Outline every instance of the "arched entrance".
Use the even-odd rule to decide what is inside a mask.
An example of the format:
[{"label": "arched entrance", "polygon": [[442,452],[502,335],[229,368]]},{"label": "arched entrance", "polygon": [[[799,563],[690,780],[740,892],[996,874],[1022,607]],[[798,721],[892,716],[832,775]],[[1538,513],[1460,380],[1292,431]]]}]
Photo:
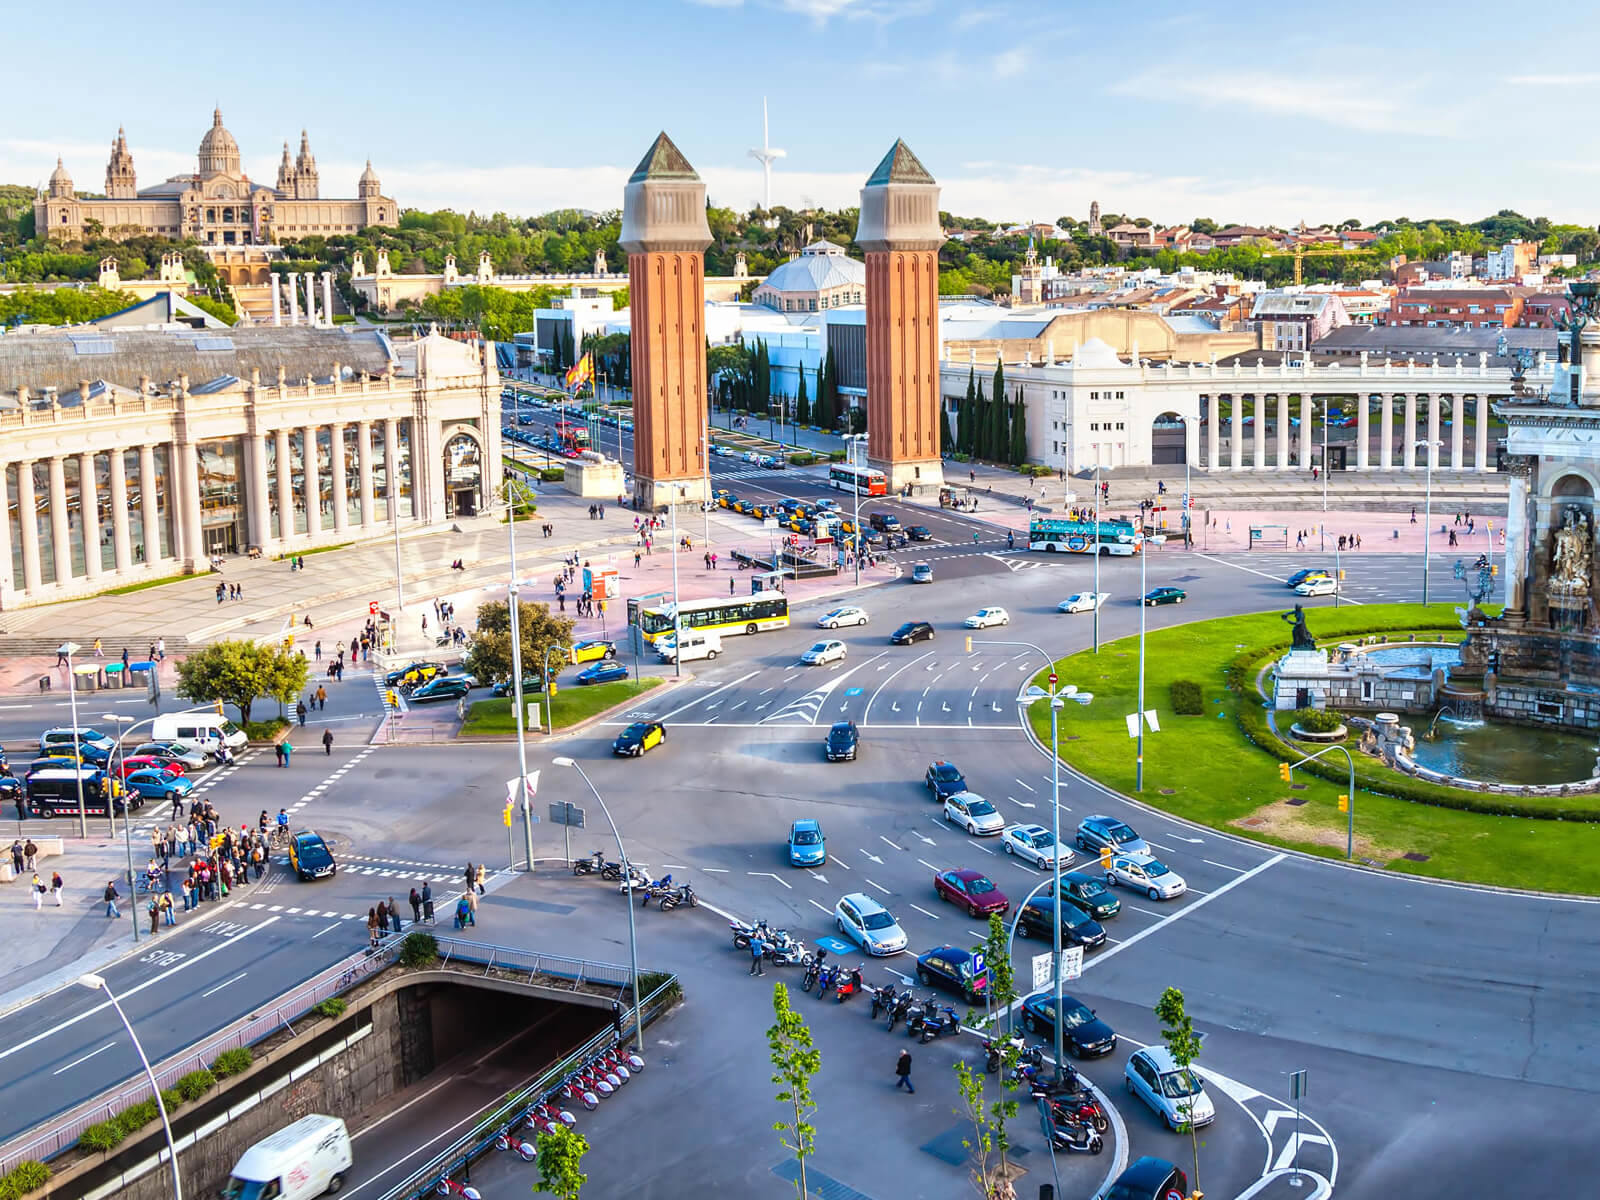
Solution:
[{"label": "arched entrance", "polygon": [[1178,412],[1169,411],[1160,414],[1153,419],[1151,433],[1151,465],[1184,465],[1187,459],[1185,422]]},{"label": "arched entrance", "polygon": [[444,451],[444,469],[447,517],[474,517],[484,506],[482,449],[475,434],[462,428],[447,434]]}]

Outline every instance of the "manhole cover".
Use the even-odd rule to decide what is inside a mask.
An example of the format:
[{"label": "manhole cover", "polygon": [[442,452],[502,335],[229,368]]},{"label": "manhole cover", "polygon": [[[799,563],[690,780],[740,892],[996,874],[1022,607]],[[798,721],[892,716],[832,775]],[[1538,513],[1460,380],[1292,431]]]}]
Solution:
[{"label": "manhole cover", "polygon": [[1307,803],[1307,798],[1301,797],[1285,798],[1284,803],[1291,806],[1301,806]]},{"label": "manhole cover", "polygon": [[1430,855],[1418,852],[1407,852],[1402,857],[1407,860],[1419,863],[1429,861]]},{"label": "manhole cover", "polygon": [[1290,786],[1292,790],[1302,790],[1308,785],[1301,783],[1291,783]]},{"label": "manhole cover", "polygon": [[1164,795],[1170,795],[1175,794],[1175,789],[1165,788],[1160,788],[1160,793]]},{"label": "manhole cover", "polygon": [[1071,741],[1081,740],[1081,735],[1067,735],[1066,740]]},{"label": "manhole cover", "polygon": [[1263,818],[1253,817],[1241,819],[1240,824],[1245,827],[1254,828],[1262,826],[1266,823]]}]

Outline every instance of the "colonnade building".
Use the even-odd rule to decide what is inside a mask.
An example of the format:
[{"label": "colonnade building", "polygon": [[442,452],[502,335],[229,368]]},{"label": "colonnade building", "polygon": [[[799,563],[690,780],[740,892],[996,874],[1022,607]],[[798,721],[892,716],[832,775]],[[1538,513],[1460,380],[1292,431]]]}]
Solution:
[{"label": "colonnade building", "polygon": [[488,501],[500,455],[499,380],[491,347],[432,335],[397,344],[381,331],[299,327],[154,331],[75,329],[0,337],[0,610],[83,595],[131,582],[204,569],[210,557],[244,552],[289,553],[476,514]]}]

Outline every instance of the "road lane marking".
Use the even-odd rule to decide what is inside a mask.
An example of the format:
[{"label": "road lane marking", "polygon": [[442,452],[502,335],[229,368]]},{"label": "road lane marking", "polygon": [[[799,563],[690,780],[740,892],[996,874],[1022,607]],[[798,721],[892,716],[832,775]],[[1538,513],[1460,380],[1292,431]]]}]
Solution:
[{"label": "road lane marking", "polygon": [[[130,997],[227,948],[282,919],[275,914],[259,924],[230,937],[137,985],[121,993],[120,999],[125,1001]],[[110,1001],[104,1001],[29,1038],[0,1050],[0,1061],[111,1007]]]},{"label": "road lane marking", "polygon": [[729,869],[710,867],[703,867],[699,870],[710,873],[729,873]]},{"label": "road lane marking", "polygon": [[[312,940],[319,938],[325,934],[339,927],[342,922],[336,921],[313,935]],[[324,913],[324,916],[332,915]]]},{"label": "road lane marking", "polygon": [[865,879],[865,882],[872,886],[881,892],[886,895],[890,894],[889,889],[883,887],[870,879]]},{"label": "road lane marking", "polygon": [[924,859],[918,858],[917,860],[920,864],[937,873],[939,872],[939,868],[935,867],[933,864],[929,863]]},{"label": "road lane marking", "polygon": [[759,670],[752,670],[746,674],[719,687],[713,691],[688,702],[664,715],[660,720],[664,722],[693,706],[743,682],[759,673]]},{"label": "road lane marking", "polygon": [[910,907],[926,916],[936,920],[940,919],[937,915],[926,910],[915,904],[911,904]]},{"label": "road lane marking", "polygon": [[57,1076],[72,1068],[85,1062],[115,1045],[115,1040],[75,1060],[52,1072],[52,1075]]},{"label": "road lane marking", "polygon": [[776,874],[769,872],[759,872],[749,871],[746,875],[762,877],[769,877],[782,885],[788,890],[792,890],[792,886],[785,881]]},{"label": "road lane marking", "polygon": [[201,998],[206,998],[245,977],[248,972],[242,972],[232,978],[212,987],[207,991],[201,993]]},{"label": "road lane marking", "polygon": [[894,849],[897,850],[903,851],[905,848],[895,843],[883,835],[879,835],[881,840]]},{"label": "road lane marking", "polygon": [[831,861],[843,868],[847,870],[853,869],[846,863],[831,854],[827,855]]},{"label": "road lane marking", "polygon": [[1203,862],[1216,867],[1238,873],[1242,873],[1247,869],[1244,868],[1218,862],[1208,859],[1202,859]]},{"label": "road lane marking", "polygon": [[1022,787],[1031,792],[1035,792],[1037,790],[1023,780],[1018,778],[1014,780]]},{"label": "road lane marking", "polygon": [[819,910],[827,914],[832,915],[833,910],[829,909],[812,899],[808,898],[808,903],[810,903]]}]

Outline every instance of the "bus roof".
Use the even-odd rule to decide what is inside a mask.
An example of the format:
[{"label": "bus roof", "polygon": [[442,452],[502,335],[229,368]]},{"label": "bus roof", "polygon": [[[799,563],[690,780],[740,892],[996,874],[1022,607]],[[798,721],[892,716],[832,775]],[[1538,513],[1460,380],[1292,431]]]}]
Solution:
[{"label": "bus roof", "polygon": [[[786,599],[781,592],[770,594],[763,592],[758,594],[735,597],[716,597],[682,601],[679,605],[679,611],[689,612],[726,607],[744,602],[761,601],[769,601],[780,598]],[[647,607],[644,611],[658,613],[670,613],[675,609],[671,601]]]},{"label": "bus roof", "polygon": [[[1093,520],[1074,520],[1063,518],[1035,517],[1030,520],[1030,530],[1045,531],[1076,531],[1083,530],[1092,531],[1096,525]],[[1100,528],[1109,528],[1124,531],[1131,531],[1135,528],[1132,523],[1124,520],[1104,518],[1099,523]]]}]

